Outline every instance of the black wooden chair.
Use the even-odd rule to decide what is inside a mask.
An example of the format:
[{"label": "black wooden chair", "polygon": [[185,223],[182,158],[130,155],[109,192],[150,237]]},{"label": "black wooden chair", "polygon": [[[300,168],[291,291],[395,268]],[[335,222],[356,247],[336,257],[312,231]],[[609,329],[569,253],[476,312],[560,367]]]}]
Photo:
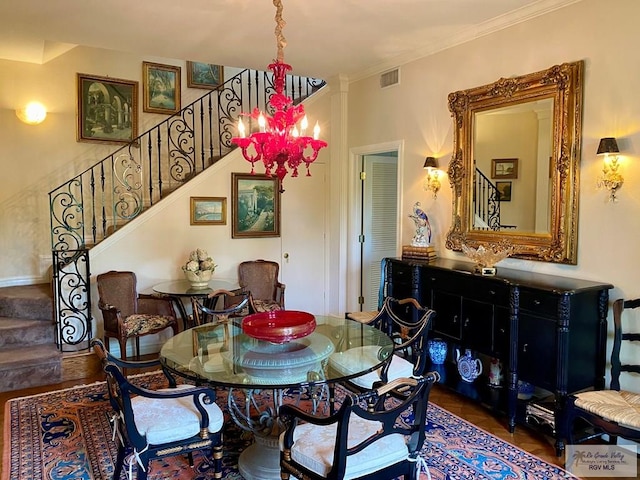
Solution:
[{"label": "black wooden chair", "polygon": [[[344,382],[344,386],[353,391],[359,391],[372,388],[373,384],[379,381],[388,382],[401,377],[420,376],[424,374],[428,363],[428,348],[427,341],[435,311],[421,306],[414,298],[398,300],[392,297],[386,297],[382,309],[369,321],[363,323],[374,326],[392,338],[394,342],[392,359],[381,368],[377,370]],[[329,360],[329,366],[345,376],[351,373],[352,366],[360,364],[362,359],[367,359],[372,363],[379,363],[380,348],[373,346],[351,348],[332,354]],[[401,318],[395,311],[407,311],[406,318]],[[406,310],[404,306],[412,307]]]},{"label": "black wooden chair", "polygon": [[[279,407],[279,416],[287,427],[281,437],[281,451],[280,455],[281,479],[286,480],[292,475],[297,478],[314,479],[392,479],[402,475],[404,479],[417,480],[422,465],[427,466],[419,454],[425,439],[425,425],[429,393],[434,382],[438,380],[438,374],[434,372],[424,377],[417,378],[402,378],[357,395],[347,395],[336,413],[326,417],[311,414],[295,406],[288,404]],[[403,400],[387,398],[392,393]]]},{"label": "black wooden chair", "polygon": [[195,326],[200,326],[206,324],[226,321],[231,317],[237,317],[249,313],[249,294],[240,290],[232,291],[221,289],[208,294],[207,298],[201,300],[192,296],[193,322]]},{"label": "black wooden chair", "polygon": [[193,466],[193,451],[204,451],[212,457],[216,478],[221,478],[222,464],[222,441],[223,413],[215,402],[215,393],[212,389],[187,385],[176,385],[172,377],[165,372],[169,380],[169,388],[154,391],[139,387],[128,381],[122,369],[146,368],[159,366],[159,360],[135,362],[121,360],[109,353],[100,340],[94,339],[90,342],[95,352],[102,361],[107,380],[107,386],[111,405],[114,411],[112,419],[115,437],[118,444],[117,458],[113,479],[119,479],[127,454],[132,454],[129,466],[131,472],[133,462],[137,462],[137,480],[146,480],[150,466],[150,461],[157,458],[182,454],[188,455],[190,465]]},{"label": "black wooden chair", "polygon": [[[582,419],[595,428],[595,435],[608,434],[610,444],[616,444],[618,436],[638,442],[640,438],[640,391],[633,392],[620,389],[620,375],[624,372],[640,374],[640,364],[621,364],[621,351],[628,346],[632,346],[632,342],[640,342],[640,299],[627,300],[621,299],[615,301],[613,305],[614,327],[614,339],[611,357],[611,381],[609,390],[591,391],[584,392],[569,396],[567,403],[567,421],[566,430],[569,444],[583,440],[575,437],[574,428],[577,419]],[[630,326],[634,325],[633,333],[623,331],[623,321]],[[622,358],[633,358],[632,354]],[[622,317],[626,310],[629,314]],[[629,341],[623,345],[623,341]]]}]

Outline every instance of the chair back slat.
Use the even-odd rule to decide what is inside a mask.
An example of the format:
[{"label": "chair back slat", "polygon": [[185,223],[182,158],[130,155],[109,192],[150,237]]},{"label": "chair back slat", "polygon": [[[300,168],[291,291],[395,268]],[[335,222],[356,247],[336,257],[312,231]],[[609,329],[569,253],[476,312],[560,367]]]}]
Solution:
[{"label": "chair back slat", "polygon": [[[640,373],[640,364],[621,363],[621,352],[623,349],[623,341],[636,342],[640,341],[640,308],[640,299],[629,299],[631,300],[617,299],[613,305],[614,329],[614,338],[611,356],[611,381],[610,388],[613,390],[620,390],[620,376],[622,372],[633,373]],[[625,331],[623,325],[623,315],[630,328],[633,326],[634,331]],[[628,315],[624,315],[625,310]],[[638,309],[633,312],[634,309]]]}]

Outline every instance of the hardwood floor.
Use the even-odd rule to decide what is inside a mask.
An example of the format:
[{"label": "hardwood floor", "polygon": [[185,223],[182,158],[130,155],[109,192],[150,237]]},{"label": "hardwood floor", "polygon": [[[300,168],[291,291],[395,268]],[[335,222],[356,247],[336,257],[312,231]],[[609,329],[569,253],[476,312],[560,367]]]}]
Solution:
[{"label": "hardwood floor", "polygon": [[[554,442],[552,438],[523,427],[517,427],[514,433],[509,433],[505,418],[496,417],[484,407],[457,394],[443,387],[436,385],[431,392],[430,401],[502,439],[517,446],[530,453],[550,463],[564,467],[564,456],[558,458],[555,454]],[[99,381],[104,379],[102,373],[89,378],[67,381],[58,384],[9,392],[0,393],[0,403],[3,407],[0,413],[1,420],[4,428],[4,406],[7,400],[20,397]],[[0,446],[3,446],[4,436],[0,436]]]}]

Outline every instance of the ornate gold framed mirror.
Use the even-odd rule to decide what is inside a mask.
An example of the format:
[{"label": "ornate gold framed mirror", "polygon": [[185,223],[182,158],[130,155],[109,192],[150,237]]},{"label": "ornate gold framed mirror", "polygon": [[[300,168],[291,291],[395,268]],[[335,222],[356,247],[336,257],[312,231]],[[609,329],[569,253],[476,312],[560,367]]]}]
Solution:
[{"label": "ornate gold framed mirror", "polygon": [[576,264],[577,260],[579,170],[581,137],[583,61],[555,65],[546,70],[517,77],[500,79],[494,83],[449,94],[448,100],[454,123],[454,149],[448,172],[453,192],[453,216],[451,228],[447,235],[446,248],[460,252],[462,243],[472,247],[506,240],[514,246],[514,257],[556,263]]}]

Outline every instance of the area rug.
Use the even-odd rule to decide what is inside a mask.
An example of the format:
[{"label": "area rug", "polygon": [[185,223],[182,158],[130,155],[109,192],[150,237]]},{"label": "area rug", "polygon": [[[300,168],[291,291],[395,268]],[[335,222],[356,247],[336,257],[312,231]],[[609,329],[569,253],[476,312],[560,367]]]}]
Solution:
[{"label": "area rug", "polygon": [[[117,447],[113,441],[108,416],[110,409],[105,383],[99,383],[10,400],[5,407],[4,443],[2,480],[112,480]],[[551,480],[576,477],[480,429],[432,403],[428,408],[427,437],[422,453],[428,465],[430,478],[434,480],[460,479],[515,480]],[[195,455],[195,468],[190,468],[186,459],[180,456],[153,461],[148,479],[153,480],[206,480],[214,478],[212,466],[203,455]],[[242,479],[237,468],[238,453],[252,442],[250,436],[228,421],[230,431],[225,431],[224,476],[226,480]],[[162,388],[166,382],[160,373],[132,377],[135,383],[148,388]],[[224,409],[226,403],[222,395],[219,401]],[[423,472],[420,479],[428,479],[427,474]],[[124,472],[121,480],[127,478]]]}]

